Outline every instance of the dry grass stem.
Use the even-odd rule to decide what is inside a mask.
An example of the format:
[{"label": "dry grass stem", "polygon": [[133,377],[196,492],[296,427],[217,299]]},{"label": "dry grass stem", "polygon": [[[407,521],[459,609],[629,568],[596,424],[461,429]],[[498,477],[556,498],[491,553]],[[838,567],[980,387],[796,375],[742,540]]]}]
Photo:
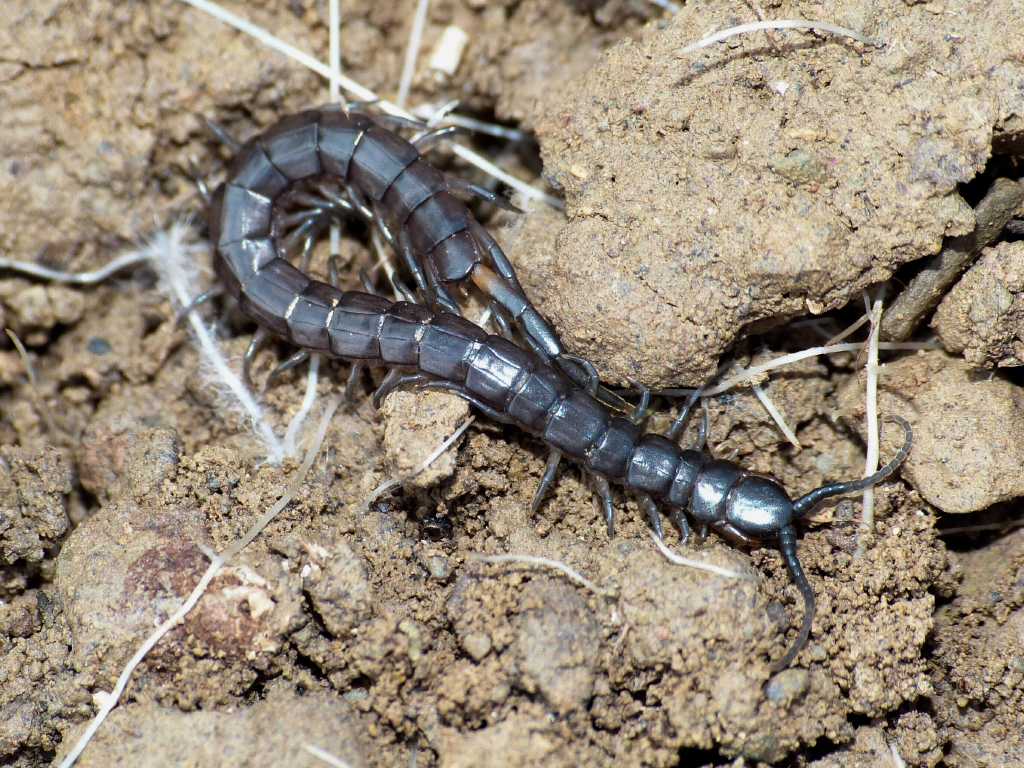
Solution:
[{"label": "dry grass stem", "polygon": [[426,469],[456,442],[474,421],[476,417],[470,416],[452,435],[445,440],[419,465],[408,473],[402,476],[386,480],[374,489],[363,503],[363,508],[367,509],[376,500],[389,491],[421,473]]},{"label": "dry grass stem", "polygon": [[[309,54],[279,39],[257,25],[208,0],[179,0],[219,20],[252,37],[269,48],[290,58],[325,78],[331,78],[330,68]],[[478,153],[462,145],[454,144],[452,150],[454,154],[517,191],[529,200],[539,200],[557,209],[564,209],[564,203],[559,199],[535,188],[502,170]],[[409,119],[415,119],[411,113],[394,103],[380,98],[376,93],[341,73],[338,78],[342,89],[358,100],[374,102],[380,109],[391,114]]]},{"label": "dry grass stem", "polygon": [[[882,299],[875,300],[868,313],[871,325],[866,366],[865,414],[867,437],[867,446],[864,477],[869,476],[877,470],[879,457],[879,438],[877,396],[879,335],[881,327],[882,307]],[[857,543],[856,554],[862,555],[866,548],[868,539],[873,530],[874,514],[874,486],[864,489],[862,519]]]},{"label": "dry grass stem", "polygon": [[559,571],[572,581],[600,596],[615,596],[615,591],[601,588],[563,562],[543,557],[524,554],[509,554],[489,555],[478,553],[470,553],[468,559],[491,564],[500,564],[511,563],[537,567],[547,568]]},{"label": "dry grass stem", "polygon": [[304,750],[315,757],[333,768],[350,768],[349,763],[314,745],[307,744],[303,746]]},{"label": "dry grass stem", "polygon": [[[752,383],[752,388],[755,394],[767,412],[790,443],[798,449],[803,449],[795,433],[786,422],[781,412],[770,398],[762,386],[756,383]],[[706,399],[701,401],[706,404]]]},{"label": "dry grass stem", "polygon": [[694,43],[683,48],[680,53],[687,54],[723,41],[733,37],[759,31],[776,30],[807,30],[828,33],[834,35],[851,38],[867,45],[879,47],[879,43],[853,30],[827,22],[796,19],[789,20],[771,20],[752,22],[728,28],[708,36]]},{"label": "dry grass stem", "polygon": [[728,578],[744,580],[749,580],[748,576],[732,570],[700,561],[687,558],[677,554],[673,551],[651,531],[651,537],[661,554],[672,563],[678,565],[704,571]]},{"label": "dry grass stem", "polygon": [[429,7],[429,0],[418,0],[401,73],[396,101],[397,106],[404,108],[406,104],[411,87],[420,50]]}]

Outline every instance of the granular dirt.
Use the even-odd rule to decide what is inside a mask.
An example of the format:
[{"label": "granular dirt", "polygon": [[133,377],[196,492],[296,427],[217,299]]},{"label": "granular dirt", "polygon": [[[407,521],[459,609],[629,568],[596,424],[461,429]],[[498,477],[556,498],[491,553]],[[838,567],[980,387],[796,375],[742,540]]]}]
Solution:
[{"label": "granular dirt", "polygon": [[[943,543],[949,514],[985,510],[998,525],[1019,514],[1023,402],[1019,377],[971,368],[1019,359],[1015,304],[985,289],[996,283],[1015,295],[1015,241],[990,249],[944,302],[934,322],[949,352],[884,353],[878,408],[911,420],[916,444],[900,477],[875,490],[876,530],[859,554],[859,498],[823,506],[803,527],[799,554],[819,600],[810,642],[787,671],[772,672],[803,619],[803,601],[773,548],[743,550],[715,537],[683,544],[670,529],[667,544],[686,556],[735,571],[735,579],[671,564],[655,549],[637,501],[617,493],[617,536],[609,538],[587,481],[567,467],[534,515],[529,504],[545,466],[545,445],[482,416],[429,471],[368,502],[380,483],[406,475],[467,417],[466,404],[445,395],[393,394],[380,414],[362,397],[340,408],[294,501],[214,580],[200,603],[144,660],[81,765],[321,765],[304,747],[320,747],[354,766],[631,765],[955,766],[1024,765],[1024,586],[1022,533],[964,533]],[[768,3],[765,15],[828,18],[883,41],[880,47],[805,33],[744,36],[689,56],[679,50],[708,31],[755,18],[760,8],[721,2],[687,4],[673,19],[640,0],[437,0],[428,13],[423,61],[450,24],[469,35],[462,65],[451,77],[418,66],[411,101],[441,103],[457,97],[471,113],[537,131],[543,170],[529,147],[482,146],[539,186],[547,179],[565,194],[566,213],[545,209],[489,221],[535,298],[575,352],[590,357],[611,380],[681,387],[820,342],[859,314],[860,293],[974,225],[964,186],[996,161],[1016,169],[1024,142],[1024,75],[1020,4],[1001,2]],[[0,273],[0,316],[26,343],[35,385],[12,346],[0,351],[0,764],[24,767],[54,764],[69,750],[141,640],[177,608],[210,563],[276,501],[298,470],[293,458],[276,467],[204,368],[186,330],[144,269],[91,288],[69,288]],[[12,0],[0,39],[0,131],[8,153],[0,168],[0,252],[73,270],[98,267],[153,226],[197,207],[190,167],[215,182],[228,155],[203,126],[208,117],[240,137],[324,98],[323,82],[175,0],[135,3]],[[792,446],[747,387],[707,400],[714,455],[778,477],[794,494],[863,473],[863,359],[851,354],[804,362],[758,380],[799,441]],[[343,42],[345,72],[371,88],[393,93],[412,19],[411,4],[345,0]],[[328,48],[322,2],[232,4],[232,8],[311,52]],[[273,429],[282,434],[304,398],[303,369],[285,374],[261,397]],[[219,324],[229,358],[240,360],[253,327],[224,304],[198,310]],[[597,585],[597,593],[547,568],[481,561],[473,555],[519,553],[559,560]],[[354,288],[367,259],[359,231],[344,233],[343,279]],[[345,382],[347,366],[322,361],[317,408]],[[260,386],[284,349],[272,345],[255,357],[254,378]],[[442,151],[436,160],[480,181]],[[885,427],[882,461],[898,448]]]}]

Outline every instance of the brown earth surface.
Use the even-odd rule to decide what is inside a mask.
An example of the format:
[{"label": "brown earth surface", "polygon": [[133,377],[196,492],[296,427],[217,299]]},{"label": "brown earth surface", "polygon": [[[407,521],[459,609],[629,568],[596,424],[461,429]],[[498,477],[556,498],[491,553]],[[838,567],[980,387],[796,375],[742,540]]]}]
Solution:
[{"label": "brown earth surface", "polygon": [[[772,673],[801,621],[803,605],[774,548],[739,549],[718,538],[669,545],[684,555],[736,571],[733,579],[672,564],[655,549],[638,502],[617,492],[617,536],[609,539],[588,483],[566,468],[535,515],[529,504],[546,462],[544,444],[483,416],[423,475],[407,477],[467,416],[466,404],[445,395],[392,394],[378,414],[364,395],[339,409],[293,502],[211,582],[199,604],[140,663],[119,706],[83,755],[80,765],[322,765],[309,744],[357,766],[739,766],[1024,766],[1024,540],[1019,529],[1024,402],[1020,373],[1020,241],[1008,233],[953,288],[914,340],[928,350],[882,351],[878,410],[905,416],[915,427],[915,445],[900,475],[875,490],[875,534],[859,541],[860,496],[824,505],[803,528],[799,554],[819,600],[810,643],[788,670]],[[462,101],[462,111],[534,132],[540,146],[476,139],[478,149],[522,177],[565,195],[565,213],[534,205],[525,216],[488,219],[536,300],[574,351],[593,360],[608,380],[680,388],[819,344],[862,314],[862,289],[896,294],[946,239],[972,230],[974,205],[993,178],[1024,176],[1024,67],[1023,8],[1016,2],[689,3],[673,18],[643,0],[438,0],[431,4],[410,102]],[[27,359],[0,339],[0,765],[54,766],[68,752],[143,639],[183,601],[210,563],[276,501],[298,472],[300,455],[276,465],[214,379],[149,271],[141,267],[91,287],[62,286],[0,270],[0,321],[28,346]],[[72,270],[94,269],[187,212],[202,218],[190,168],[217,182],[229,155],[203,125],[207,117],[242,138],[288,113],[327,100],[319,78],[178,1],[10,0],[0,33],[1,255]],[[865,358],[851,352],[803,361],[757,380],[800,441],[792,446],[748,386],[707,399],[713,453],[780,479],[793,495],[864,472]],[[393,96],[416,4],[344,1],[342,42],[345,74]],[[322,58],[328,47],[325,3],[260,1],[227,6]],[[821,18],[862,31],[879,45],[804,32],[756,33],[684,55],[687,42],[762,13],[769,18]],[[274,431],[282,436],[304,398],[305,367],[283,375],[261,398]],[[201,311],[217,322],[228,356],[239,362],[254,328],[223,301]],[[429,69],[429,53],[452,24],[469,36],[460,68],[451,77]],[[545,568],[481,561],[473,555],[518,553],[559,560],[592,580],[598,593]],[[370,258],[358,229],[343,237],[343,279],[354,288]],[[324,362],[307,442],[324,403],[346,382],[347,366]],[[257,385],[289,350],[271,344],[255,358]],[[442,150],[433,159],[480,183],[486,180]],[[883,423],[882,462],[898,450],[893,428]],[[659,399],[650,429],[666,427],[669,405]],[[368,503],[382,482],[403,480]]]}]

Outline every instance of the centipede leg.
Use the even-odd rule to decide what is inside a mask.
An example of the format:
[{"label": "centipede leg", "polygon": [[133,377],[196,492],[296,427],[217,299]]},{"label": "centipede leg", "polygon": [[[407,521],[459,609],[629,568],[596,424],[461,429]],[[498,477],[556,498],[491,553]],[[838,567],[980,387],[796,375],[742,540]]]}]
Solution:
[{"label": "centipede leg", "polygon": [[563,354],[557,359],[574,363],[582,368],[586,375],[584,383],[589,394],[596,397],[598,388],[600,384],[600,379],[599,374],[595,366],[589,361],[584,358],[575,355]]},{"label": "centipede leg", "polygon": [[520,214],[525,213],[505,197],[480,186],[459,178],[447,175],[446,180],[449,192],[479,198],[497,207],[510,212]]},{"label": "centipede leg", "polygon": [[238,154],[243,145],[238,141],[222,126],[218,123],[208,118],[204,118],[207,127],[216,139],[228,147],[232,154]]},{"label": "centipede leg", "polygon": [[510,322],[504,313],[501,307],[497,303],[492,301],[489,306],[496,326],[501,336],[509,340],[514,340],[514,330]]},{"label": "centipede leg", "polygon": [[688,421],[693,407],[699,398],[702,390],[698,388],[691,393],[677,416],[665,434],[668,439],[674,442],[677,442]]},{"label": "centipede leg", "polygon": [[358,363],[353,363],[348,376],[344,390],[344,399],[348,402],[354,402],[359,379],[363,370],[364,366]]},{"label": "centipede leg", "polygon": [[425,382],[416,384],[417,388],[423,390],[436,389],[451,392],[468,402],[490,419],[504,423],[512,423],[511,419],[506,415],[480,400],[465,389],[465,387],[456,383],[443,380],[429,379]]},{"label": "centipede leg", "polygon": [[426,299],[433,300],[433,295],[428,284],[426,276],[414,253],[408,233],[406,228],[402,228],[399,233],[397,246],[399,253],[406,267],[412,276],[417,288]]},{"label": "centipede leg", "polygon": [[649,494],[640,494],[638,499],[648,518],[650,524],[658,540],[664,540],[664,533],[660,513],[656,503]]},{"label": "centipede leg", "polygon": [[243,356],[242,377],[246,386],[252,389],[253,385],[251,375],[251,370],[253,362],[259,350],[268,338],[270,334],[263,325],[257,327]]},{"label": "centipede leg", "polygon": [[440,142],[451,139],[460,134],[469,134],[469,132],[457,126],[446,126],[427,131],[413,137],[410,141],[417,149],[421,154],[425,154],[438,145]]},{"label": "centipede leg", "polygon": [[555,478],[562,455],[559,450],[553,449],[549,453],[542,478],[536,490],[531,503],[531,515],[535,515]]},{"label": "centipede leg", "polygon": [[265,381],[262,390],[264,393],[269,390],[270,386],[279,376],[297,366],[308,360],[310,355],[309,351],[304,349],[300,349],[285,360],[270,372]]},{"label": "centipede leg", "polygon": [[491,235],[475,218],[471,218],[469,223],[471,232],[476,240],[484,249],[490,263],[498,273],[515,287],[519,293],[523,295],[523,289],[517,277],[513,266],[501,248]]},{"label": "centipede leg", "polygon": [[647,412],[650,405],[651,397],[650,389],[644,385],[629,378],[630,384],[640,392],[640,398],[629,418],[634,424],[641,425],[647,420]]},{"label": "centipede leg", "polygon": [[372,396],[372,401],[375,408],[379,409],[384,399],[393,392],[401,388],[421,385],[432,380],[425,374],[403,372],[399,369],[391,369],[385,376],[380,385],[374,392]]},{"label": "centipede leg", "polygon": [[197,296],[185,307],[179,311],[175,319],[175,326],[180,327],[191,313],[203,304],[212,299],[223,295],[224,289],[222,285],[218,284]]},{"label": "centipede leg", "polygon": [[683,544],[687,544],[689,540],[691,532],[690,526],[683,509],[679,508],[673,508],[670,514],[670,518],[679,530],[681,538]]},{"label": "centipede leg", "polygon": [[368,222],[372,224],[374,220],[374,214],[369,202],[360,190],[352,185],[346,186],[346,193],[353,206],[353,210],[358,213]]},{"label": "centipede leg", "polygon": [[614,537],[615,510],[609,482],[604,476],[591,474],[593,481],[602,506],[607,528],[608,536]]}]

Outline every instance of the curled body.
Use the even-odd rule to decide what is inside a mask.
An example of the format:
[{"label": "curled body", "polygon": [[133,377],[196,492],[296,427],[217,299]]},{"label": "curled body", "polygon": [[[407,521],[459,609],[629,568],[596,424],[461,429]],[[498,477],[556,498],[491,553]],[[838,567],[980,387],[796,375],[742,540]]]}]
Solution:
[{"label": "curled body", "polygon": [[[375,402],[397,387],[448,390],[469,401],[487,416],[514,425],[542,439],[552,452],[534,505],[553,478],[559,460],[565,456],[581,466],[594,480],[603,502],[609,533],[613,530],[615,512],[608,486],[611,481],[638,495],[656,534],[662,536],[660,509],[665,508],[685,537],[689,535],[688,515],[704,532],[710,528],[735,541],[776,543],[805,603],[804,621],[797,639],[776,667],[788,666],[808,639],[814,610],[814,594],[797,559],[795,521],[826,497],[866,488],[893,474],[910,450],[911,433],[905,421],[906,441],[899,454],[880,471],[865,479],[824,486],[794,501],[776,480],[746,472],[734,463],[711,458],[700,451],[684,449],[662,435],[644,432],[637,422],[616,413],[550,363],[547,358],[487,332],[458,315],[413,303],[394,302],[370,293],[343,291],[309,276],[279,255],[270,232],[270,209],[246,204],[251,217],[224,214],[216,256],[217,270],[253,319],[301,348],[361,365],[387,366],[390,370],[375,395]],[[225,204],[246,193],[244,187],[228,187]]]},{"label": "curled body", "polygon": [[[452,290],[470,283],[487,295],[496,314],[515,323],[532,349],[573,373],[578,371],[570,361],[562,362],[565,351],[555,331],[526,296],[506,255],[485,228],[477,221],[458,195],[474,195],[509,208],[502,198],[465,181],[440,172],[421,156],[421,152],[452,132],[446,128],[429,131],[409,142],[383,125],[386,116],[375,118],[360,111],[329,107],[304,111],[287,117],[241,146],[221,187],[215,192],[211,220],[212,239],[219,244],[227,261],[254,257],[268,263],[277,247],[274,208],[306,183],[329,182],[344,191],[343,196],[323,189],[299,198],[305,206],[314,206],[305,219],[307,226],[318,213],[356,213],[371,222],[397,250],[427,303],[459,314]],[[228,271],[221,273],[230,291],[240,296],[239,278]]]}]

